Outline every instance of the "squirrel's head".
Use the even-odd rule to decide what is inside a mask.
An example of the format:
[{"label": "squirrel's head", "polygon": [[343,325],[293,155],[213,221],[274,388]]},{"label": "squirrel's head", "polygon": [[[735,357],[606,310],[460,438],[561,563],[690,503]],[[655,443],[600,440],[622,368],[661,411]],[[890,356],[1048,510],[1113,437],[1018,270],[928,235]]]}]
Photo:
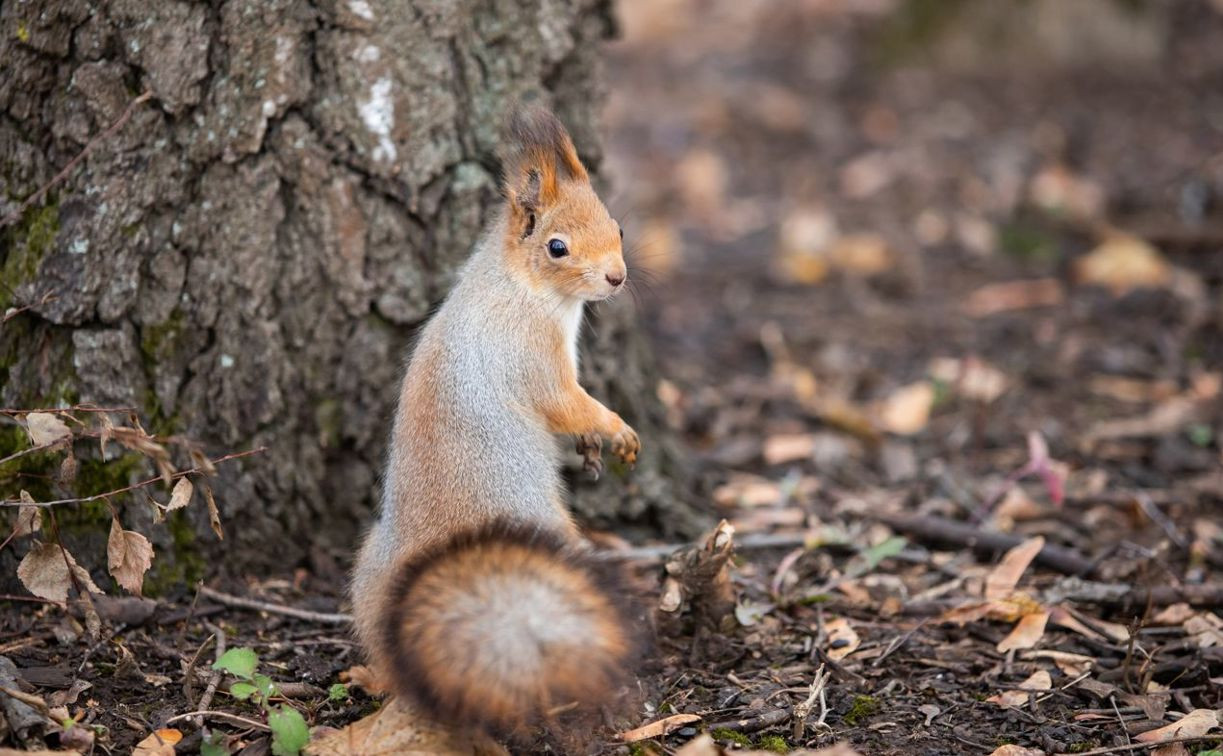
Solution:
[{"label": "squirrel's head", "polygon": [[504,189],[508,205],[508,223],[504,245],[514,270],[524,272],[530,285],[566,296],[590,301],[605,299],[620,291],[628,275],[622,252],[620,226],[611,216],[595,192],[565,128],[553,114],[537,104],[517,108],[509,120],[503,155]]}]

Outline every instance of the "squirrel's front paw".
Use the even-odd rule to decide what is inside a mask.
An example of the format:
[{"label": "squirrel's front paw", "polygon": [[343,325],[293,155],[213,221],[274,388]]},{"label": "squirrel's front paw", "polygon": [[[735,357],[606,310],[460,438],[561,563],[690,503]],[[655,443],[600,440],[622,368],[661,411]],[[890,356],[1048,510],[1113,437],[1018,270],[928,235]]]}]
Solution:
[{"label": "squirrel's front paw", "polygon": [[611,437],[611,447],[612,453],[625,463],[631,466],[635,464],[640,448],[640,441],[637,433],[629,426],[625,424],[622,429]]},{"label": "squirrel's front paw", "polygon": [[576,452],[584,458],[584,470],[591,475],[593,480],[598,480],[603,468],[601,456],[602,446],[602,438],[597,432],[578,435],[576,442]]}]

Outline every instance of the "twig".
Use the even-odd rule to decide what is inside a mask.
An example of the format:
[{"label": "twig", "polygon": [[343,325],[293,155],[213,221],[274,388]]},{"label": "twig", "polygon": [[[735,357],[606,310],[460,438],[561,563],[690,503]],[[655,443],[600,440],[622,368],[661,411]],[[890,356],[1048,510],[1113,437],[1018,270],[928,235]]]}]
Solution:
[{"label": "twig", "polygon": [[174,716],[166,720],[165,724],[168,724],[185,719],[194,718],[198,721],[205,717],[223,719],[240,724],[265,731],[271,731],[268,726],[260,722],[226,712],[218,711],[199,710]]},{"label": "twig", "polygon": [[9,415],[22,415],[39,412],[46,413],[67,413],[76,412],[111,413],[134,412],[135,407],[98,407],[87,405],[76,405],[69,407],[57,408],[22,409],[0,408],[0,414]]},{"label": "twig", "polygon": [[825,671],[825,665],[821,665],[817,670],[810,687],[808,697],[794,708],[793,739],[800,742],[804,739],[806,727],[806,721],[817,701],[820,705],[820,717],[813,725],[818,729],[826,726],[825,722],[828,712],[825,694],[825,689],[831,674]]},{"label": "twig", "polygon": [[215,636],[209,636],[200,646],[185,666],[183,689],[184,695],[190,707],[197,708],[195,700],[193,680],[195,670],[195,666],[200,656],[210,643],[214,640]]},{"label": "twig", "polygon": [[352,616],[348,614],[315,612],[222,593],[203,585],[200,589],[201,595],[228,606],[266,612],[327,624],[351,624]]},{"label": "twig", "polygon": [[[896,530],[927,542],[945,543],[972,548],[977,553],[986,555],[1012,548],[1025,540],[1021,536],[980,529],[969,524],[936,516],[920,516],[873,513],[870,516]],[[1036,562],[1065,574],[1074,575],[1083,575],[1091,573],[1095,566],[1093,562],[1078,552],[1053,545],[1045,545],[1035,558]]]},{"label": "twig", "polygon": [[1223,741],[1223,736],[1217,735],[1207,735],[1187,737],[1180,737],[1162,740],[1157,742],[1132,743],[1125,745],[1101,748],[1080,752],[1079,756],[1103,756],[1107,754],[1123,753],[1146,749],[1152,749],[1174,744],[1208,741]]},{"label": "twig", "polygon": [[[736,550],[792,547],[804,545],[813,540],[812,535],[806,531],[796,533],[775,533],[749,534],[736,538],[734,544]],[[692,546],[693,542],[651,545],[595,552],[597,557],[610,560],[623,561],[651,561],[664,559],[679,549]]]},{"label": "twig", "polygon": [[43,198],[48,191],[68,177],[74,168],[95,149],[97,145],[114,134],[126,124],[138,106],[152,98],[152,90],[143,93],[130,102],[119,118],[103,132],[93,137],[75,157],[49,181],[23,202],[0,222],[0,229],[17,222],[29,207]]},{"label": "twig", "polygon": [[1044,592],[1044,600],[1054,604],[1063,601],[1099,604],[1124,611],[1143,610],[1148,606],[1160,607],[1178,603],[1185,603],[1200,607],[1223,607],[1223,583],[1218,582],[1184,585],[1160,585],[1148,587],[1137,587],[1127,583],[1105,583],[1068,577],[1060,580]]},{"label": "twig", "polygon": [[61,437],[52,442],[47,443],[31,447],[14,453],[4,458],[0,459],[0,465],[1,465],[35,452],[51,449],[55,447],[64,445],[71,441],[71,437]]},{"label": "twig", "polygon": [[790,709],[773,709],[753,717],[716,722],[708,725],[708,731],[723,730],[729,730],[737,732],[754,732],[786,722],[791,717],[792,713]]},{"label": "twig", "polygon": [[[55,500],[31,504],[17,500],[6,500],[0,503],[2,507],[31,506],[47,508],[65,504],[80,504],[111,497],[155,484],[163,480],[160,475],[122,488],[86,497]],[[234,453],[210,460],[210,464],[215,465],[220,463],[261,453],[268,449],[264,446],[245,451]],[[171,479],[176,479],[191,475],[201,475],[208,471],[203,467],[195,467],[190,469],[176,472],[172,474]]]},{"label": "twig", "polygon": [[[199,710],[206,710],[211,703],[221,677],[221,670],[214,670],[199,703]],[[209,623],[204,624],[211,631],[216,639],[217,646],[216,655],[216,661],[219,661],[226,651],[226,641],[224,631],[216,625]],[[195,717],[194,722],[197,728],[203,728],[203,714]]]}]

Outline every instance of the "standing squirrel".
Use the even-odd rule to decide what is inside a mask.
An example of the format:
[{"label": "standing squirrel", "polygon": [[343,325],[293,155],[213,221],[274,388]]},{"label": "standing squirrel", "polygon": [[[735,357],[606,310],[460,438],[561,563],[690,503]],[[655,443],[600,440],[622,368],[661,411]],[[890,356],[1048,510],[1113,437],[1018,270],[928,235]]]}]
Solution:
[{"label": "standing squirrel", "polygon": [[590,396],[578,383],[577,339],[586,302],[609,299],[623,288],[627,275],[621,247],[622,231],[596,194],[566,130],[556,117],[538,105],[517,108],[509,121],[503,155],[505,199],[439,311],[428,321],[411,355],[395,415],[380,516],[366,536],[355,565],[351,589],[357,635],[377,684],[413,701],[440,720],[504,733],[545,716],[550,708],[572,701],[595,702],[608,693],[635,650],[630,620],[599,563],[588,555],[566,504],[557,434],[574,435],[590,469],[597,470],[602,437],[625,464],[635,463],[640,446],[637,434],[621,417]]}]

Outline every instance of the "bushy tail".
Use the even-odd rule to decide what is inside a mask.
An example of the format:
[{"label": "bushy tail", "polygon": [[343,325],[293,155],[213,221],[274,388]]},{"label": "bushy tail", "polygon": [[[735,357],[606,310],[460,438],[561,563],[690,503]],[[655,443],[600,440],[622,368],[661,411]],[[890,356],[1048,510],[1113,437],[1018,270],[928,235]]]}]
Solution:
[{"label": "bushy tail", "polygon": [[505,732],[544,717],[551,708],[575,701],[588,703],[606,699],[633,661],[637,644],[614,572],[558,537],[533,527],[504,523],[457,537],[438,549],[400,567],[383,632],[396,693],[409,696],[444,721]]}]

